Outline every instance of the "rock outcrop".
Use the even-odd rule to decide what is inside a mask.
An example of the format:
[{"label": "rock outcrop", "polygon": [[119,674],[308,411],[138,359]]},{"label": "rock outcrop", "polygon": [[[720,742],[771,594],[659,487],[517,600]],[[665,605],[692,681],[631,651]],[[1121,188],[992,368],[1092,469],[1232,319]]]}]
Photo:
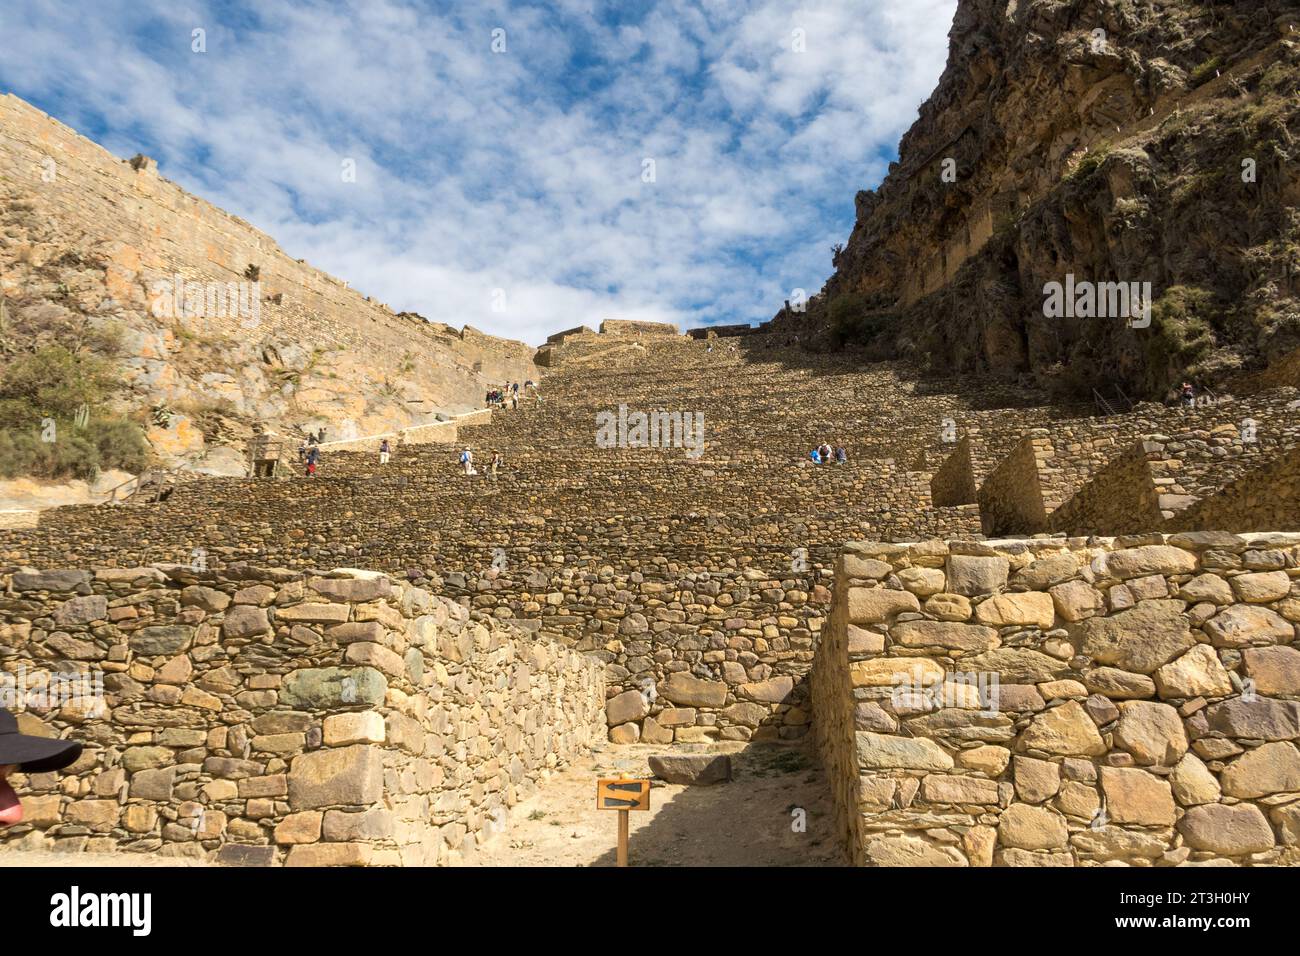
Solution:
[{"label": "rock outcrop", "polygon": [[120,411],[142,423],[161,462],[219,474],[244,474],[242,444],[256,421],[271,431],[325,428],[329,438],[344,439],[379,434],[481,406],[488,387],[536,377],[530,346],[394,311],[282,251],[270,237],[159,176],[156,164],[144,157],[125,162],[10,94],[0,98],[0,299],[4,306],[0,334],[24,345],[58,327],[112,329],[119,340]]},{"label": "rock outcrop", "polygon": [[[1117,382],[1136,397],[1157,397],[1188,375],[1209,382],[1281,360],[1300,346],[1295,257],[1300,180],[1294,162],[1300,115],[1293,93],[1300,70],[1300,12],[1286,0],[1141,4],[1125,0],[960,0],[952,30],[949,61],[937,88],[900,144],[900,156],[879,189],[856,194],[857,221],[847,244],[834,250],[834,274],[802,312],[787,307],[771,326],[822,349],[862,341],[884,354],[908,355],[947,368],[1012,376],[1026,374],[1073,392]],[[1080,283],[1151,283],[1151,326],[1131,327],[1124,317],[1047,318],[1043,287],[1071,276]]]}]

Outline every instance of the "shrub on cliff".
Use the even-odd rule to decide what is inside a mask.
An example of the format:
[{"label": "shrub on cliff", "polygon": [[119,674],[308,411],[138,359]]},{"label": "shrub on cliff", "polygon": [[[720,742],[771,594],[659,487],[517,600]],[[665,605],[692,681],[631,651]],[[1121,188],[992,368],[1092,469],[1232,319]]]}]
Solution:
[{"label": "shrub on cliff", "polygon": [[872,312],[865,297],[855,292],[847,292],[836,296],[827,306],[827,318],[837,346],[849,344],[868,345],[889,327],[891,317]]},{"label": "shrub on cliff", "polygon": [[139,426],[123,418],[90,413],[107,399],[113,386],[111,363],[88,351],[73,351],[61,345],[48,345],[15,357],[0,374],[0,475],[9,478],[23,476],[51,479],[70,477],[92,479],[105,467],[139,471],[148,465],[149,447]]},{"label": "shrub on cliff", "polygon": [[1220,311],[1213,292],[1202,288],[1172,286],[1153,304],[1151,325],[1146,342],[1147,364],[1147,380],[1144,384],[1149,395],[1161,394],[1183,379],[1198,376],[1197,364],[1208,356],[1215,344],[1213,329],[1215,315]]}]

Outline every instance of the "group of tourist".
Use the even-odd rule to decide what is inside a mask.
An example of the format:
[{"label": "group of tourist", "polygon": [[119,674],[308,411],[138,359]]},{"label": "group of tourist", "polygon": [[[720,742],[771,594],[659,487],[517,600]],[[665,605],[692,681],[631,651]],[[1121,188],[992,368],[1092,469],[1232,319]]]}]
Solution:
[{"label": "group of tourist", "polygon": [[501,387],[489,390],[486,394],[486,403],[489,408],[498,407],[504,410],[508,405],[513,409],[517,409],[521,392],[526,395],[529,390],[534,388],[533,380],[528,380],[522,385],[518,382],[511,382]]},{"label": "group of tourist", "polygon": [[[301,441],[298,450],[299,463],[305,466],[305,477],[315,477],[321,457],[319,443],[322,439],[316,435],[309,433],[308,438]],[[320,436],[324,435],[324,429],[321,429]]]},{"label": "group of tourist", "polygon": [[[472,451],[467,447],[462,450],[459,458],[459,462],[466,476],[476,476],[478,472],[474,466],[474,457]],[[493,452],[487,473],[492,482],[497,480],[499,470],[504,462],[503,456],[498,452]]]},{"label": "group of tourist", "polygon": [[530,379],[521,384],[517,382],[512,382],[497,388],[491,389],[486,392],[485,399],[487,407],[505,409],[508,405],[513,409],[517,409],[521,395],[526,397],[530,390],[540,405],[541,397],[535,383]]},{"label": "group of tourist", "polygon": [[843,446],[838,446],[833,449],[828,444],[824,443],[810,451],[809,458],[815,464],[824,464],[833,462],[837,464],[847,463],[847,452]]}]

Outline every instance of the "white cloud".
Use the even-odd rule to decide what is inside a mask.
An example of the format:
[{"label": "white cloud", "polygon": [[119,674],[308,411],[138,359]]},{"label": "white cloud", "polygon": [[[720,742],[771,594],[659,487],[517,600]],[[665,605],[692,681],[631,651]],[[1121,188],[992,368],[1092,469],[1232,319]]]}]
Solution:
[{"label": "white cloud", "polygon": [[[866,0],[806,3],[660,0],[639,17],[581,0],[538,7],[504,2],[429,8],[399,0],[355,0],[341,6],[319,0],[269,0],[241,9],[189,0],[106,0],[93,6],[9,0],[2,25],[7,42],[0,83],[124,156],[143,150],[158,158],[163,174],[272,234],[284,248],[393,307],[536,342],[555,329],[616,315],[679,321],[762,321],[798,286],[814,292],[830,272],[829,245],[848,236],[856,190],[877,184],[891,151],[942,70],[955,0]],[[191,29],[207,29],[208,53],[190,52]],[[491,311],[491,289],[507,290],[508,311]],[[506,30],[507,53],[491,53],[492,29]],[[342,183],[339,164],[355,159],[357,182]],[[642,183],[642,160],[655,159],[656,183]],[[805,30],[805,52],[791,48],[795,28]]]}]

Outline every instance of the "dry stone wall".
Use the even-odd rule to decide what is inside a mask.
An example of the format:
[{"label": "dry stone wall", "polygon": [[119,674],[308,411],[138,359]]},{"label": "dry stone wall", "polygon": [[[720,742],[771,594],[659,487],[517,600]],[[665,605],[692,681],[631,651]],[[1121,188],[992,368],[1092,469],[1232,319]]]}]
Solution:
[{"label": "dry stone wall", "polygon": [[838,561],[833,612],[813,670],[815,737],[833,781],[838,827],[859,864],[890,866],[1283,865],[1300,864],[1300,736],[1300,534],[1191,533],[1110,539],[1039,539],[981,542],[849,543]]},{"label": "dry stone wall", "polygon": [[1141,441],[1117,456],[1095,474],[1091,480],[1063,506],[1051,514],[1050,525],[1054,530],[1080,533],[1086,531],[1102,534],[1113,534],[1160,527],[1163,521],[1160,497],[1154,482],[1153,468],[1162,460],[1162,449],[1157,443]]},{"label": "dry stone wall", "polygon": [[[166,501],[144,507],[55,509],[44,514],[40,528],[0,531],[0,561],[50,568],[130,566],[202,556],[215,568],[242,561],[296,569],[367,567],[452,597],[483,614],[599,657],[605,667],[611,736],[616,740],[667,741],[789,739],[807,733],[807,674],[826,613],[838,542],[853,540],[971,539],[981,533],[979,504],[934,504],[953,460],[985,489],[985,512],[1045,521],[1048,504],[1077,479],[1071,456],[1111,460],[1122,423],[1064,419],[1059,430],[1012,439],[1055,410],[998,406],[1015,397],[914,379],[887,367],[852,368],[841,359],[813,359],[775,347],[762,335],[708,344],[671,334],[613,335],[576,331],[558,348],[623,348],[637,354],[626,366],[581,361],[549,375],[536,396],[481,423],[457,420],[457,448],[400,444],[388,465],[377,464],[375,443],[361,453],[329,447],[317,478],[280,481],[222,479],[178,486]],[[695,460],[675,448],[596,447],[596,417],[621,406],[701,412],[707,424],[705,454]],[[938,475],[906,465],[944,442],[936,427],[949,416],[968,429]],[[804,457],[813,440],[841,438],[850,448],[847,466],[814,466]],[[496,481],[458,470],[455,451],[471,447],[480,465],[501,450],[507,463]],[[1186,414],[1196,433],[1215,420],[1198,408]],[[1280,429],[1261,421],[1261,445],[1279,444]],[[1102,495],[1104,504],[1127,505],[1129,498]],[[1179,451],[1168,461],[1193,460]]]},{"label": "dry stone wall", "polygon": [[[1246,472],[1300,442],[1300,404],[1293,389],[1282,388],[1241,399],[1229,398],[1191,408],[1143,406],[1131,413],[1102,419],[1063,419],[1035,428],[1009,444],[1005,425],[992,430],[970,427],[936,471],[930,487],[936,504],[952,504],[972,495],[980,504],[985,534],[1034,533],[1045,531],[1112,534],[1154,530],[1203,497],[1216,494]],[[1000,443],[1009,448],[991,469],[987,464]],[[1266,523],[1255,528],[1291,527]]]},{"label": "dry stone wall", "polygon": [[951,452],[935,472],[930,483],[931,499],[935,505],[950,506],[978,503],[978,489],[971,454],[971,440],[968,434],[957,442]]},{"label": "dry stone wall", "polygon": [[1051,454],[1051,443],[1045,429],[1037,429],[1018,443],[980,487],[978,496],[983,529],[986,534],[1000,534],[1016,529],[1031,531],[1045,530],[1046,513],[1041,477],[1042,464]]},{"label": "dry stone wall", "polygon": [[1266,464],[1237,478],[1215,493],[1204,498],[1172,517],[1168,523],[1171,528],[1182,530],[1200,527],[1231,527],[1252,531],[1261,531],[1267,528],[1300,528],[1300,444],[1272,457]]},{"label": "dry stone wall", "polygon": [[472,619],[466,607],[441,595],[363,571],[314,572],[239,566],[203,573],[172,565],[128,569],[9,571],[0,605],[0,683],[25,732],[78,739],[86,745],[81,759],[64,773],[32,775],[22,782],[26,821],[0,834],[7,845],[65,852],[123,850],[247,865],[379,865],[448,863],[463,857],[503,828],[508,812],[552,770],[563,766],[605,735],[602,665],[543,637],[524,634],[500,621]]}]

